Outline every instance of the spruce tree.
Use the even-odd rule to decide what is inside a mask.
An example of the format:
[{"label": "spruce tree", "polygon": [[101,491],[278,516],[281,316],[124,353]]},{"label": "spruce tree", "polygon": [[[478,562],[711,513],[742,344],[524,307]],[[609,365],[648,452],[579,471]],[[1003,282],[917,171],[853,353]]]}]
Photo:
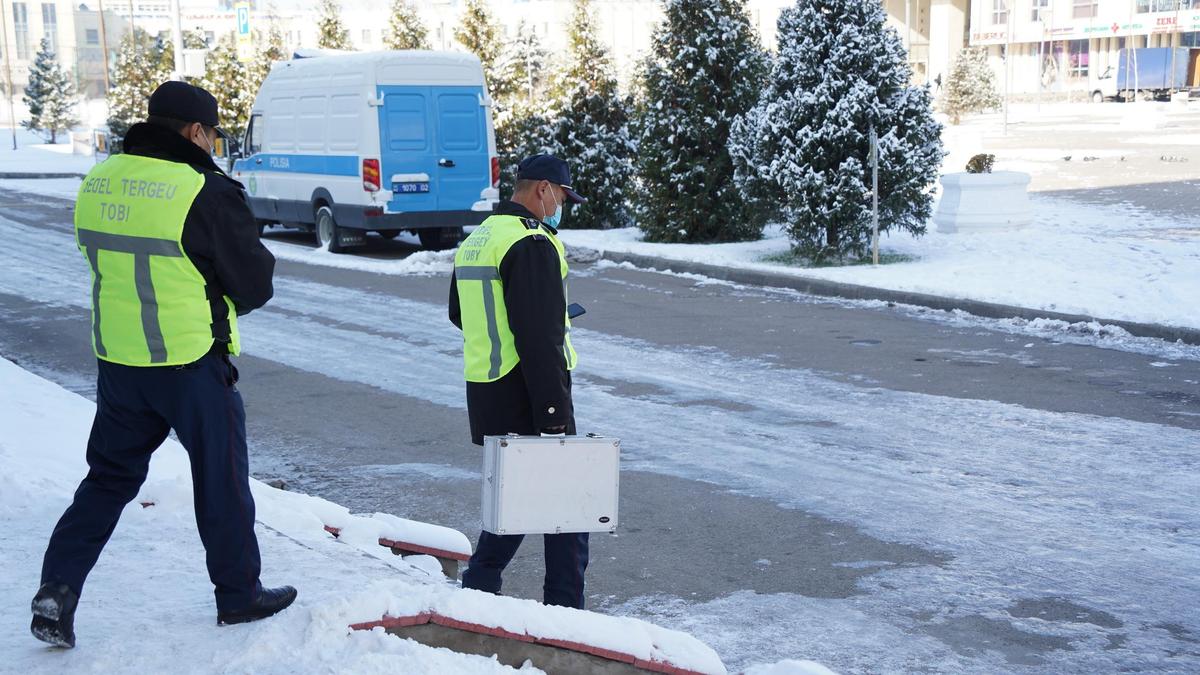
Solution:
[{"label": "spruce tree", "polygon": [[532,154],[551,152],[550,142],[552,134],[548,112],[548,54],[533,31],[522,20],[515,37],[503,51],[496,66],[497,72],[495,81],[504,84],[503,91],[494,92],[494,105],[496,140],[501,166],[500,190],[503,195],[509,195],[514,185],[516,168],[521,159]]},{"label": "spruce tree", "polygon": [[341,10],[338,0],[321,0],[318,10],[319,14],[317,22],[318,34],[318,47],[322,49],[343,50],[349,50],[353,48],[349,38],[349,32],[342,21],[340,14]]},{"label": "spruce tree", "polygon": [[998,108],[1002,102],[995,84],[995,75],[987,60],[986,47],[966,47],[959,53],[947,81],[943,102],[944,109],[952,124],[959,124],[963,115]]},{"label": "spruce tree", "polygon": [[30,68],[28,85],[25,87],[23,100],[29,108],[30,118],[22,125],[31,130],[40,130],[49,134],[49,143],[55,144],[59,130],[67,130],[79,122],[74,114],[75,98],[76,93],[72,80],[59,64],[55,53],[48,38],[43,38],[34,62]]},{"label": "spruce tree", "polygon": [[391,6],[387,32],[383,41],[387,49],[396,50],[427,50],[431,48],[428,39],[428,30],[421,20],[416,8],[407,0],[394,0]]},{"label": "spruce tree", "polygon": [[239,60],[235,34],[231,31],[219,38],[215,46],[207,56],[205,74],[198,84],[213,94],[217,101],[221,119],[221,127],[236,138],[240,138],[245,129],[253,101],[254,91],[248,91],[249,68]]},{"label": "spruce tree", "polygon": [[635,146],[631,137],[628,110],[631,103],[621,96],[609,54],[596,35],[590,0],[574,0],[574,11],[569,27],[569,50],[567,64],[556,80],[551,107],[550,146],[552,153],[570,163],[575,188],[589,199],[587,204],[573,205],[564,226],[578,228],[613,228],[630,226],[633,220],[629,206],[634,170],[633,161]]},{"label": "spruce tree", "polygon": [[549,70],[549,54],[534,31],[528,27],[525,21],[521,20],[518,25],[517,34],[505,46],[496,65],[496,80],[505,84],[502,105],[506,108],[545,100],[548,94],[547,90]]},{"label": "spruce tree", "polygon": [[887,25],[883,6],[876,0],[799,0],[795,7],[783,10],[778,22],[779,54],[759,104],[737,122],[731,150],[737,164],[739,184],[751,198],[778,206],[797,251],[814,259],[862,256],[870,246],[872,226],[871,172],[869,130],[873,127],[878,136],[880,231],[899,229],[922,235],[931,212],[930,185],[935,181],[943,155],[938,124],[934,121],[928,87],[911,85],[911,73],[900,37]]},{"label": "spruce tree", "polygon": [[255,33],[256,51],[254,59],[247,65],[247,75],[246,90],[248,94],[247,111],[248,116],[254,99],[270,71],[274,63],[288,60],[288,54],[285,47],[283,36],[277,24],[272,22],[265,32],[259,31]]},{"label": "spruce tree", "polygon": [[502,50],[501,29],[489,8],[486,0],[467,0],[463,15],[458,26],[454,29],[454,39],[467,51],[476,55],[482,63],[485,78],[491,98],[499,104],[506,100],[512,89],[511,83],[502,79],[497,68]]},{"label": "spruce tree", "polygon": [[123,137],[131,125],[144,120],[147,113],[148,98],[157,86],[167,79],[170,69],[163,71],[163,47],[143,30],[136,28],[122,37],[107,99],[109,110],[108,126],[111,132],[118,137]]},{"label": "spruce tree", "polygon": [[733,181],[733,167],[727,147],[731,122],[753,106],[763,85],[766,58],[747,17],[743,0],[666,0],[664,23],[654,33],[650,54],[643,66],[641,77],[642,100],[639,121],[637,167],[641,183],[638,223],[648,241],[676,242],[729,241],[761,237],[762,221],[754,216]]}]

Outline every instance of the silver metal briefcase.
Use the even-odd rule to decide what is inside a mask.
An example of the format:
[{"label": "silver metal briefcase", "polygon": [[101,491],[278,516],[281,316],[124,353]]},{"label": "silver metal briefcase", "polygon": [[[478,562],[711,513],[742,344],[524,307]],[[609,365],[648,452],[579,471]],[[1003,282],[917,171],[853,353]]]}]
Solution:
[{"label": "silver metal briefcase", "polygon": [[482,502],[483,529],[494,534],[524,534],[590,532],[614,532],[618,523],[619,465],[620,439],[591,436],[485,436]]}]

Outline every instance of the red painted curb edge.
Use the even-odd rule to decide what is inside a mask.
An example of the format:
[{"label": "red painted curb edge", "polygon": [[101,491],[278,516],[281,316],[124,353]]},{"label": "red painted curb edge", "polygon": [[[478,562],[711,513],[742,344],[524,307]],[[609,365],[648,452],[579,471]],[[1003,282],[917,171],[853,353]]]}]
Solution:
[{"label": "red painted curb edge", "polygon": [[[470,560],[470,555],[420,545],[411,543],[381,538],[377,541],[381,546],[394,549],[398,549],[415,554],[423,554],[460,561],[466,561]],[[324,529],[336,538],[340,536],[340,528],[325,525]]]},{"label": "red painted curb edge", "polygon": [[370,630],[377,627],[386,629],[408,627],[430,623],[464,631],[523,642],[555,647],[588,654],[610,660],[626,663],[650,672],[665,673],[671,675],[706,675],[702,672],[680,668],[668,662],[639,659],[632,655],[586,644],[563,640],[514,633],[500,628],[461,621],[432,612],[424,612],[413,616],[403,617],[386,616],[380,620],[349,625],[352,630]]}]

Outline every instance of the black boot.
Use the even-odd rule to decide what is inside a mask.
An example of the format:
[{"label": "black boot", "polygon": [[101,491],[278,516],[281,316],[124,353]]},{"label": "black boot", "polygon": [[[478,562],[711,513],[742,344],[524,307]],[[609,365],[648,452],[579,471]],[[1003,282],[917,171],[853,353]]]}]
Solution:
[{"label": "black boot", "polygon": [[70,588],[63,584],[45,583],[41,587],[32,602],[33,619],[31,625],[31,632],[37,639],[55,646],[65,648],[73,648],[75,644],[73,621],[79,598]]},{"label": "black boot", "polygon": [[263,589],[257,599],[247,607],[239,610],[218,612],[218,624],[223,625],[245,623],[255,621],[272,616],[291,605],[297,596],[297,590],[290,586],[284,586],[279,588]]}]

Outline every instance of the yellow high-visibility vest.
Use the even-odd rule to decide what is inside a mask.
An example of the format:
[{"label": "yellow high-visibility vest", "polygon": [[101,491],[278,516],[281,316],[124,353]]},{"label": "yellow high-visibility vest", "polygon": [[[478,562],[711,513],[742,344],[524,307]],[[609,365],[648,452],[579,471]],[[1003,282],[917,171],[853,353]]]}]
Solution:
[{"label": "yellow high-visibility vest", "polygon": [[[183,365],[198,360],[211,349],[214,340],[212,311],[206,292],[205,279],[183,250],[182,237],[186,216],[204,184],[204,176],[186,164],[121,153],[94,167],[83,181],[76,204],[74,220],[78,247],[90,263],[92,275],[92,342],[97,358],[129,366]],[[229,352],[236,355],[241,350],[233,301],[225,296],[230,330]]]},{"label": "yellow high-visibility vest", "polygon": [[[483,222],[460,246],[455,257],[456,287],[459,299],[464,342],[465,380],[472,382],[493,382],[508,374],[520,362],[514,336],[510,329],[499,267],[504,257],[514,244],[528,237],[542,235],[552,242],[559,256],[564,299],[568,297],[568,266],[563,245],[552,231],[542,227],[535,221],[509,215],[493,215]],[[570,338],[570,319],[564,314],[564,333],[563,356],[566,369],[571,370],[576,367],[577,357]]]}]

